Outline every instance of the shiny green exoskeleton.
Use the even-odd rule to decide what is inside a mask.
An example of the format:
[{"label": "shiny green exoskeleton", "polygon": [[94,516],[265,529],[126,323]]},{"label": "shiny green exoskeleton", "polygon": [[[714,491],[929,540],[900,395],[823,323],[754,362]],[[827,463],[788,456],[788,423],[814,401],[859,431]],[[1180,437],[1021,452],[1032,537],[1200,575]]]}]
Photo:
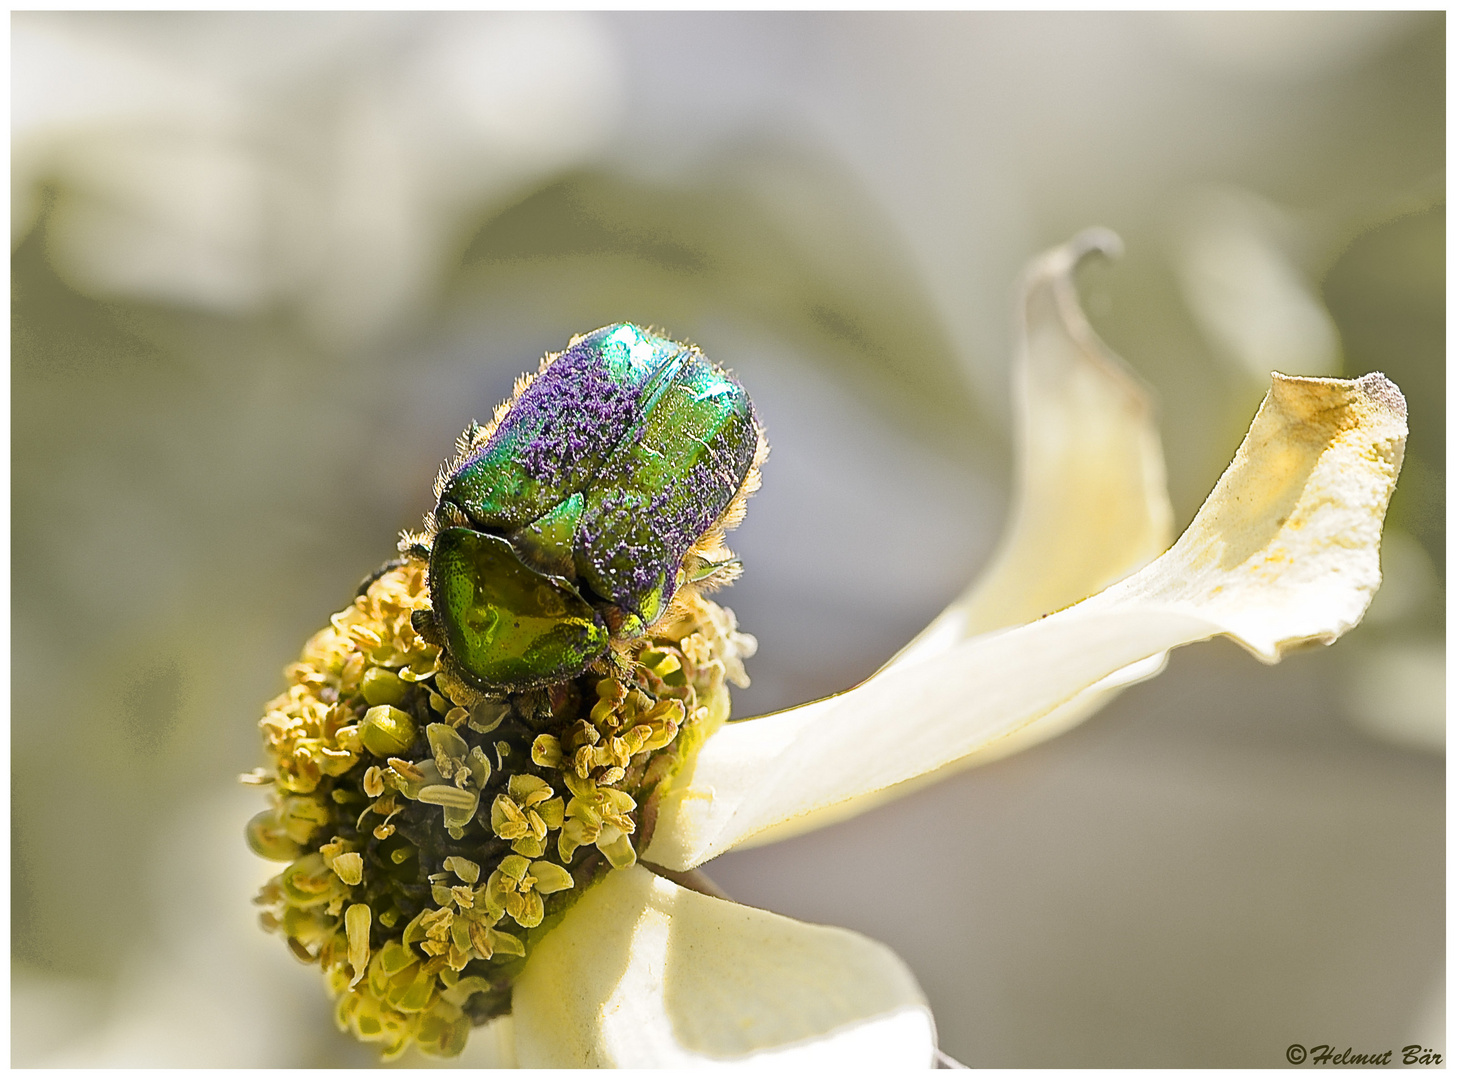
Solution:
[{"label": "shiny green exoskeleton", "polygon": [[453,671],[483,691],[516,690],[560,682],[580,674],[615,643],[633,641],[665,613],[674,594],[685,585],[725,576],[730,564],[720,536],[741,509],[760,450],[761,433],[746,391],[697,350],[621,323],[578,338],[519,390],[490,428],[466,432],[458,459],[442,474],[428,545],[431,615],[420,630],[442,646]]}]

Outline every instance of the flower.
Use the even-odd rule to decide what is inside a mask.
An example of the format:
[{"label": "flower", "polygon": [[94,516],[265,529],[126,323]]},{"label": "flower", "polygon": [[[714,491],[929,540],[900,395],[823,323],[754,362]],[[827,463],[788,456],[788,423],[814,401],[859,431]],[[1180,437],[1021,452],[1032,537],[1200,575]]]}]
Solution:
[{"label": "flower", "polygon": [[[730,848],[769,841],[857,813],[939,773],[1017,750],[1075,725],[1125,686],[1158,673],[1170,648],[1222,634],[1269,663],[1299,644],[1333,641],[1358,622],[1378,585],[1381,522],[1401,465],[1406,405],[1394,385],[1377,373],[1352,381],[1277,376],[1234,460],[1184,534],[1166,550],[1171,518],[1148,397],[1092,331],[1078,307],[1071,271],[1086,254],[1115,247],[1112,235],[1094,230],[1037,260],[1024,283],[1024,338],[1018,368],[1021,432],[1020,495],[1007,536],[987,575],[874,677],[845,693],[780,713],[725,725],[722,677],[749,651],[728,614],[705,601],[640,655],[633,678],[686,688],[670,717],[627,680],[603,680],[589,713],[528,744],[532,765],[559,777],[571,800],[547,813],[558,787],[544,779],[509,782],[489,813],[497,839],[550,855],[546,834],[557,828],[559,862],[505,853],[483,888],[469,888],[482,869],[465,858],[449,867],[465,884],[434,884],[438,908],[411,921],[402,938],[438,943],[429,961],[386,944],[370,958],[350,883],[357,869],[343,840],[298,857],[268,894],[297,928],[290,941],[330,970],[342,1003],[361,1002],[350,1022],[409,1019],[411,1038],[447,1051],[460,1045],[459,1016],[467,1001],[494,1001],[498,1038],[522,1066],[679,1065],[812,1055],[816,1063],[929,1065],[935,1026],[914,978],[888,948],[845,930],[803,924],[711,895],[695,868]],[[255,827],[255,849],[301,850],[319,808],[288,803],[345,774],[344,756],[357,752],[348,719],[292,690],[264,723],[274,748],[303,755],[279,765],[280,804]],[[484,913],[485,934],[510,918],[527,935],[525,960],[500,969],[502,982],[461,975],[473,930],[453,931],[465,911]],[[334,629],[358,646],[420,658],[407,633],[396,643],[355,630],[345,613]],[[436,760],[439,777],[475,797],[483,789],[455,749]],[[398,777],[378,813],[400,814],[395,796],[424,791],[409,761],[390,762]],[[458,727],[482,707],[431,703]],[[349,989],[367,963],[376,994]],[[333,637],[315,647],[346,669]]]},{"label": "flower", "polygon": [[412,1046],[444,1057],[460,1053],[473,1026],[506,1013],[523,960],[572,904],[612,871],[631,868],[649,836],[663,795],[692,751],[728,717],[727,679],[740,672],[753,640],[735,630],[732,616],[688,589],[640,647],[591,673],[535,691],[488,695],[453,676],[447,659],[415,630],[415,616],[431,606],[424,563],[408,558],[376,575],[288,669],[289,689],[270,704],[261,725],[272,768],[247,775],[247,782],[272,785],[273,805],[250,821],[247,838],[256,854],[290,864],[258,895],[264,928],[282,932],[296,957],[325,969],[340,1025],[394,1057]]}]

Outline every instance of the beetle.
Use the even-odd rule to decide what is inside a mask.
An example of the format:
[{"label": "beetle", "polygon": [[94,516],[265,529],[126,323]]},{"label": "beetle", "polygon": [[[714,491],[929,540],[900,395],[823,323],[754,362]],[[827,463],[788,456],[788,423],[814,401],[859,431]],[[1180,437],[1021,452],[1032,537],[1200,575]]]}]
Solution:
[{"label": "beetle", "polygon": [[465,682],[486,693],[524,690],[559,683],[580,675],[615,647],[621,652],[667,615],[674,596],[683,588],[710,588],[733,579],[739,565],[723,545],[723,532],[740,520],[768,447],[745,388],[697,350],[624,322],[573,338],[565,352],[546,358],[535,377],[523,377],[489,426],[468,428],[436,483],[437,504],[422,535],[401,540],[404,555],[427,559],[431,608],[414,613],[417,632],[442,648],[446,668]]}]

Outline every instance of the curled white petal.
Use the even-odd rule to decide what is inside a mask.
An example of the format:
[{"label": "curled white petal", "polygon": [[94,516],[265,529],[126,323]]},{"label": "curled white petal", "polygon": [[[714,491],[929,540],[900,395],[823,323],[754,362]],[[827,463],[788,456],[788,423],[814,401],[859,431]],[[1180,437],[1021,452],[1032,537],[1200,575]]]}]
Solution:
[{"label": "curled white petal", "polygon": [[1332,641],[1358,622],[1380,581],[1378,553],[1382,521],[1401,463],[1406,431],[1405,401],[1386,377],[1375,374],[1353,381],[1275,377],[1272,388],[1234,460],[1185,534],[1158,560],[1094,597],[1028,625],[971,639],[921,663],[893,667],[845,694],[762,719],[729,725],[709,740],[688,774],[664,801],[646,858],[674,869],[688,868],[753,837],[961,760],[1070,704],[1111,676],[1179,645],[1224,633],[1270,663],[1295,644]]},{"label": "curled white petal", "polygon": [[1185,533],[1162,558],[1090,601],[1091,610],[1112,610],[1128,606],[1191,614],[1209,620],[1266,662],[1275,662],[1285,648],[1308,641],[1330,643],[1358,623],[1380,583],[1379,548],[1385,509],[1399,474],[1407,430],[1405,401],[1394,384],[1377,372],[1353,381],[1274,376],[1272,386],[1236,456]]},{"label": "curled white petal", "polygon": [[723,1065],[841,1065],[874,1068],[929,1067],[935,1047],[934,1028],[922,994],[904,964],[885,946],[843,929],[814,926],[684,889],[639,867],[614,872],[588,892],[535,948],[512,993],[516,1060],[524,1067],[642,1067]]},{"label": "curled white petal", "polygon": [[[1142,566],[1166,549],[1172,537],[1172,511],[1167,494],[1164,462],[1151,393],[1092,329],[1079,302],[1073,275],[1079,264],[1094,253],[1116,258],[1123,246],[1116,234],[1095,227],[1033,261],[1022,280],[1021,338],[1013,369],[1018,451],[1017,488],[1008,526],[985,573],[888,664],[888,668],[928,660],[978,634],[1026,622],[1079,601]],[[1016,752],[1065,731],[1098,710],[1126,686],[1158,674],[1167,658],[1154,656],[1129,667],[1012,734],[950,764],[951,772]],[[829,824],[942,779],[942,769],[794,819],[755,838],[759,844]]]},{"label": "curled white petal", "polygon": [[1009,524],[985,573],[892,662],[893,666],[928,658],[973,635],[1026,622],[1085,598],[1139,568],[1166,549],[1172,537],[1172,512],[1167,495],[1163,457],[1150,393],[1096,334],[1080,307],[1072,274],[1090,254],[1118,255],[1122,245],[1114,233],[1092,228],[1034,261],[1023,278],[1021,341],[1014,367],[1018,453],[1017,487]]}]

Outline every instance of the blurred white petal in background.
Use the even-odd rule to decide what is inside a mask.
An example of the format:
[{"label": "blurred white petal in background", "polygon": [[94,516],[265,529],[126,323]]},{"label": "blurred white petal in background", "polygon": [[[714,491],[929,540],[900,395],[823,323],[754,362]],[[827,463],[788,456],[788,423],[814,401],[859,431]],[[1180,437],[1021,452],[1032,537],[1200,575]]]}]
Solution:
[{"label": "blurred white petal in background", "polygon": [[1385,643],[1372,647],[1353,657],[1347,679],[1350,697],[1346,706],[1353,720],[1368,733],[1403,747],[1441,754],[1445,747],[1446,696],[1445,691],[1445,643],[1421,638],[1413,641]]},{"label": "blurred white petal in background", "polygon": [[122,295],[234,313],[297,302],[306,323],[328,344],[355,346],[417,311],[431,296],[467,215],[599,150],[614,122],[619,97],[614,57],[596,22],[577,15],[456,13],[430,18],[397,14],[311,21],[314,34],[297,35],[298,15],[252,13],[176,19],[159,39],[140,31],[136,21],[31,14],[15,21],[13,241],[34,224],[46,183],[64,192],[52,222],[52,260],[73,286],[97,296]]},{"label": "blurred white petal in background", "polygon": [[1274,206],[1250,192],[1231,189],[1207,189],[1193,195],[1185,213],[1177,263],[1185,298],[1200,327],[1224,356],[1259,384],[1274,370],[1308,376],[1336,376],[1342,371],[1339,332],[1322,302],[1315,285],[1295,260],[1299,225]]}]

